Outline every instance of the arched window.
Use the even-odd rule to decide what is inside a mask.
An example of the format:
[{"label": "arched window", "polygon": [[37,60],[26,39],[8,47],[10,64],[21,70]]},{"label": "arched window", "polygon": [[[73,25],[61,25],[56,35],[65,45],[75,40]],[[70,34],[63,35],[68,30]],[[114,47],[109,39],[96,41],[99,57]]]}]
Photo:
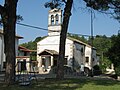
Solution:
[{"label": "arched window", "polygon": [[59,15],[57,13],[55,16],[56,21],[55,24],[58,25],[59,17]]},{"label": "arched window", "polygon": [[54,15],[51,15],[51,25],[54,25]]}]

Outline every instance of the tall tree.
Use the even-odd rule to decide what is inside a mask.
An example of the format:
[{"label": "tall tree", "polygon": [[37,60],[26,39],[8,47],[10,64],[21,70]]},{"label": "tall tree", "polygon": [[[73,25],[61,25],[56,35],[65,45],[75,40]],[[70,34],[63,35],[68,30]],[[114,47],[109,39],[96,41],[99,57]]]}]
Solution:
[{"label": "tall tree", "polygon": [[56,78],[61,79],[65,78],[64,77],[64,64],[65,50],[65,46],[67,33],[69,21],[70,20],[71,12],[73,1],[74,0],[67,0],[67,2],[64,0],[65,5],[63,17],[62,30],[61,31],[60,38],[59,53],[59,57],[57,66],[58,68],[57,74]]},{"label": "tall tree", "polygon": [[109,59],[108,61],[108,58],[106,54],[106,53],[110,47],[111,45],[111,39],[110,38],[105,36],[106,35],[101,36],[103,35],[96,35],[98,36],[94,37],[93,44],[93,46],[97,48],[97,51],[100,55],[100,66],[102,70],[102,71],[106,71],[106,68],[111,64],[110,61]]},{"label": "tall tree", "polygon": [[108,54],[107,54],[109,58],[114,65],[115,73],[118,75],[120,75],[120,34],[116,35],[113,35],[111,38],[111,46],[108,51]]},{"label": "tall tree", "polygon": [[60,35],[60,39],[59,52],[59,56],[57,64],[58,71],[57,69],[57,74],[56,78],[59,79],[63,79],[64,77],[64,64],[65,50],[65,45],[67,33],[69,21],[71,15],[71,11],[73,2],[73,0],[50,0],[52,1],[47,3],[46,2],[45,7],[50,7],[51,9],[59,7],[61,4],[61,2],[64,2],[65,4],[64,12],[63,17],[62,29]]},{"label": "tall tree", "polygon": [[3,1],[5,2],[3,6],[1,4],[0,7],[0,14],[2,19],[4,34],[4,48],[6,59],[6,66],[5,77],[5,81],[7,84],[11,84],[14,83],[15,79],[15,61],[16,57],[15,48],[15,36],[16,20],[16,9],[18,0],[7,0]]}]

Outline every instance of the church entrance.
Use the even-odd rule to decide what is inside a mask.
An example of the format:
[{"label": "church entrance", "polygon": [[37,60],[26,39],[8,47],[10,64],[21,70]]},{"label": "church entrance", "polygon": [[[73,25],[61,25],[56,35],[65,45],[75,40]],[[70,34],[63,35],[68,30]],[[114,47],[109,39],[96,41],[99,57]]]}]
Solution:
[{"label": "church entrance", "polygon": [[43,56],[42,59],[42,68],[43,66],[46,72],[47,70],[47,68],[48,70],[51,65],[51,56]]},{"label": "church entrance", "polygon": [[38,54],[41,58],[40,61],[37,61],[41,63],[39,64],[42,69],[43,67],[43,71],[50,71],[52,66],[57,66],[58,52],[57,52],[54,50],[47,50],[45,49],[44,51]]}]

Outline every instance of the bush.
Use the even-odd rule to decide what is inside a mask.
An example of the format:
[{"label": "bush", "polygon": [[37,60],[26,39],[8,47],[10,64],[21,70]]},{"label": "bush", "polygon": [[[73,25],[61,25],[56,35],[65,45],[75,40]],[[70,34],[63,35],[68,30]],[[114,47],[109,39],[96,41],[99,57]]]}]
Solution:
[{"label": "bush", "polygon": [[99,66],[97,65],[96,64],[93,68],[93,73],[94,75],[98,75],[102,74],[102,72]]},{"label": "bush", "polygon": [[116,66],[118,67],[115,67],[115,71],[116,75],[120,76],[120,66]]}]

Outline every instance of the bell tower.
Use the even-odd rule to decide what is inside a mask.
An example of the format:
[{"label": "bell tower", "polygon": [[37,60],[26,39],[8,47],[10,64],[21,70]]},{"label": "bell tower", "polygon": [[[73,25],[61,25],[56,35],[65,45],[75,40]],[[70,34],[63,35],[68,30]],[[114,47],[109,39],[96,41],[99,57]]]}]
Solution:
[{"label": "bell tower", "polygon": [[60,35],[62,22],[62,10],[60,9],[55,8],[51,10],[49,10],[48,21],[48,34],[49,36],[56,35]]}]

